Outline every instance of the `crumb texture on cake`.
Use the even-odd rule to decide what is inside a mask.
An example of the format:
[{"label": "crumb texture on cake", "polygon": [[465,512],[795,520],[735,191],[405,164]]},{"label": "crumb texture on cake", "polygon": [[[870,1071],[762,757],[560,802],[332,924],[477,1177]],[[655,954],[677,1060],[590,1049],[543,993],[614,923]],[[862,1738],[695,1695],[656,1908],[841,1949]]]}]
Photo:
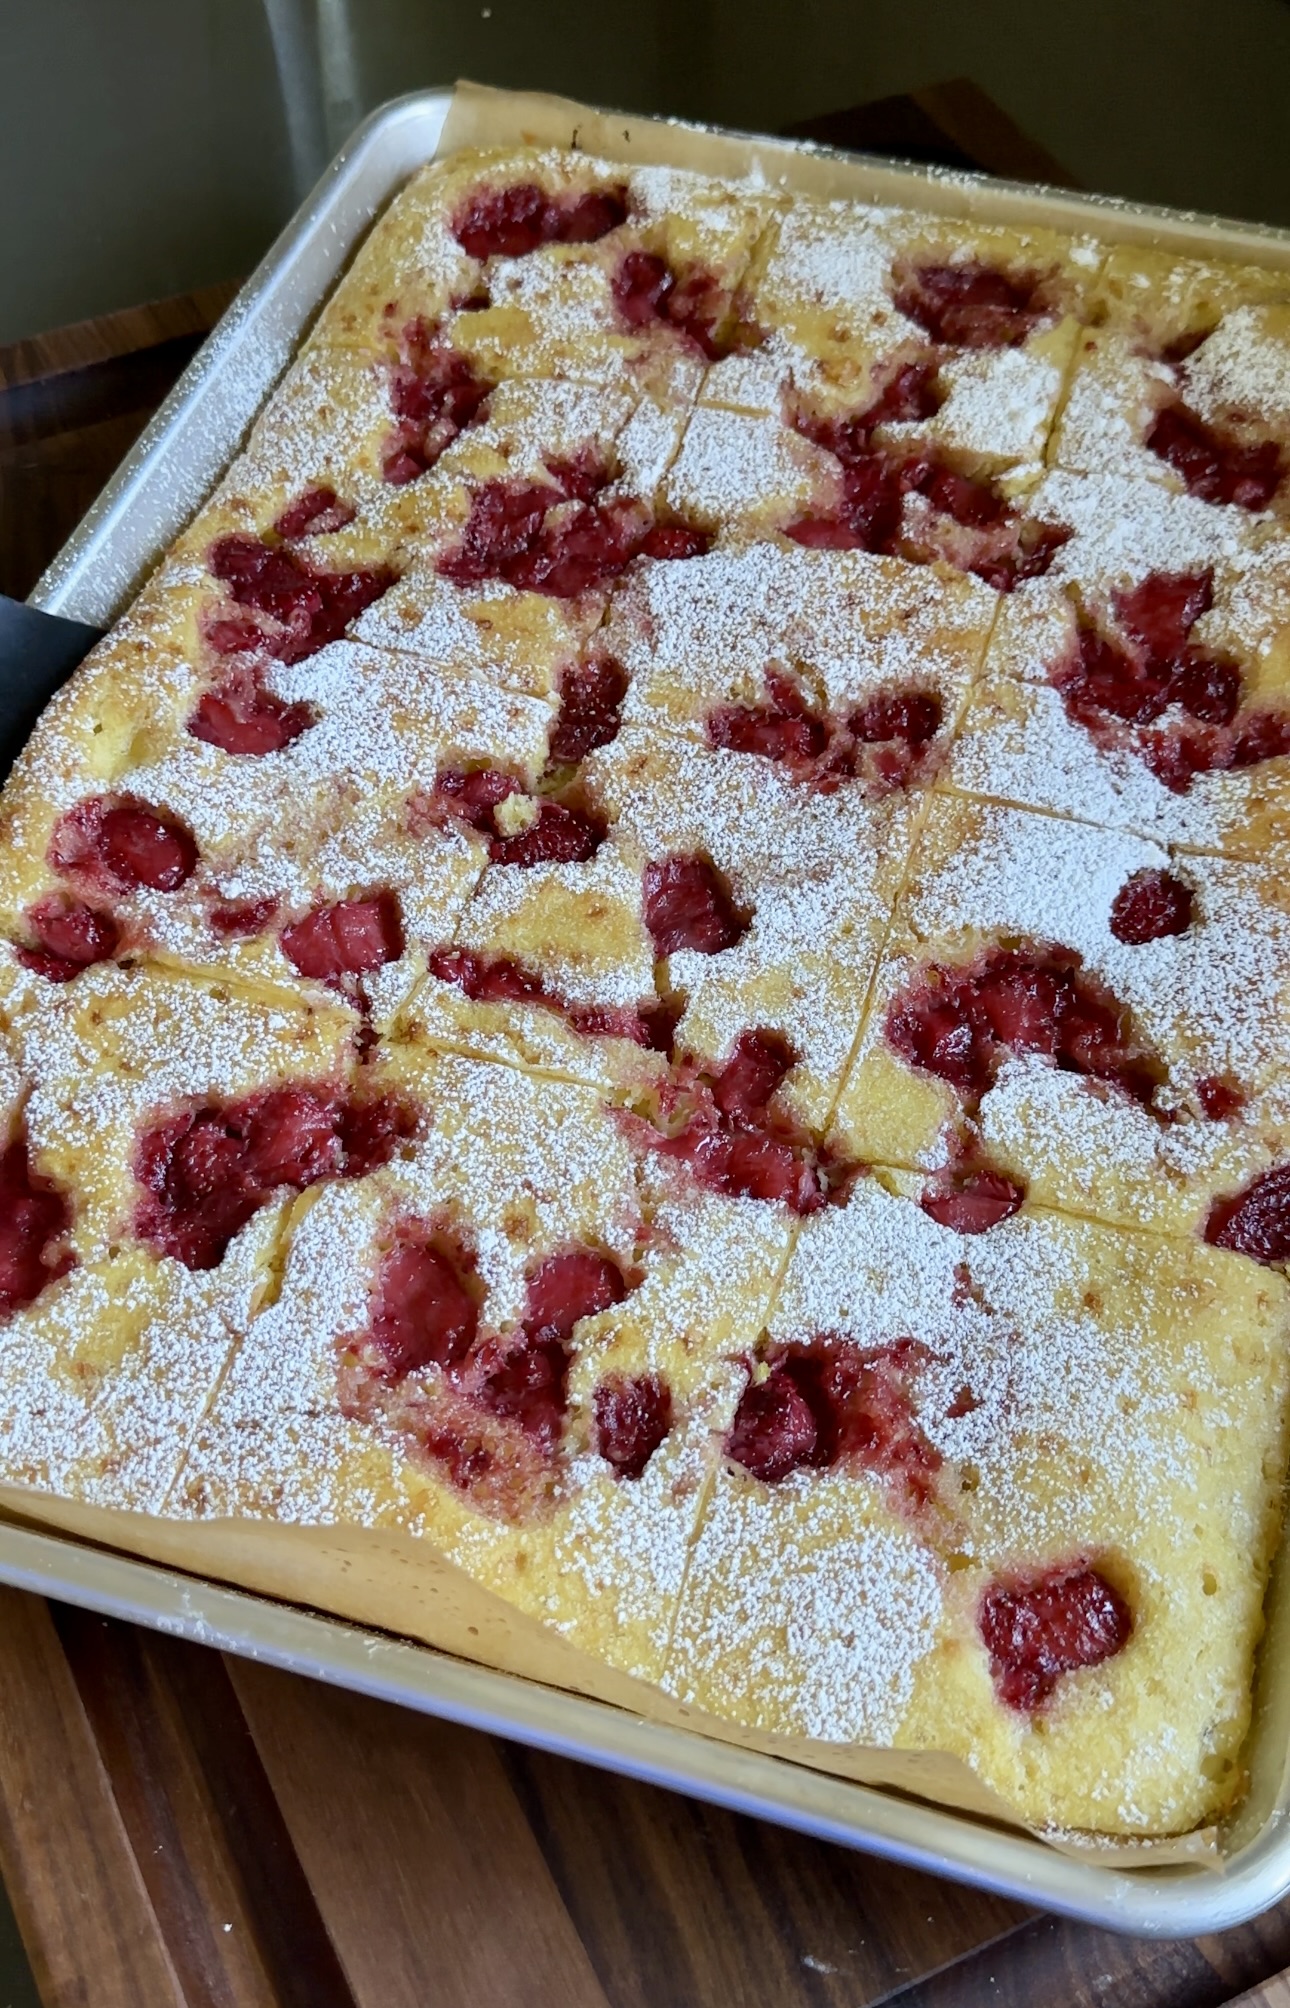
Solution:
[{"label": "crumb texture on cake", "polygon": [[455,152],[414,175],[372,230],[218,486],[42,718],[0,797],[0,1497],[27,1515],[812,1764],[1046,1827],[1149,1840],[1202,1829],[1238,1803],[1287,1452],[1290,1217],[1290,281],[1275,271],[530,146]]}]

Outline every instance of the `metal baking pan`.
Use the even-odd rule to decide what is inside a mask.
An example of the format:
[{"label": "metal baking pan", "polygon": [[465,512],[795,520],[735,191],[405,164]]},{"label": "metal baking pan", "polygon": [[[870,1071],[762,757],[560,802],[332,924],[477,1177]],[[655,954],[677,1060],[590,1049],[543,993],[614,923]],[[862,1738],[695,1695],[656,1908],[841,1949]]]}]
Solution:
[{"label": "metal baking pan", "polygon": [[[1218,1865],[1110,1866],[1053,1848],[1026,1833],[632,1716],[624,1710],[453,1658],[441,1652],[12,1522],[0,1521],[0,1580],[518,1740],[1085,1920],[1141,1935],[1178,1936],[1220,1931],[1254,1916],[1290,1891],[1290,1680],[1290,1571],[1273,1590],[1250,1758],[1254,1786]],[[446,90],[412,94],[380,109],[357,131],[252,276],[30,598],[47,612],[108,624],[220,475],[359,239],[395,189],[436,151],[454,95]],[[949,212],[1037,222],[1196,253],[1290,267],[1290,233],[849,155],[849,192]],[[756,141],[758,163],[773,176],[791,163],[825,193],[836,157],[824,149]],[[663,121],[621,119],[613,132],[632,158],[675,158],[680,128]]]}]

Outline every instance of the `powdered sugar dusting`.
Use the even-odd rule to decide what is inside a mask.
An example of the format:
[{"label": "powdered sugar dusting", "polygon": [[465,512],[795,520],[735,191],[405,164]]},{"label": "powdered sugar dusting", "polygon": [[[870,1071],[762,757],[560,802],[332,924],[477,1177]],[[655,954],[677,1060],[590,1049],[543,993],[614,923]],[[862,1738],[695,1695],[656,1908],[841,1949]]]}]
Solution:
[{"label": "powdered sugar dusting", "polygon": [[[720,1667],[725,1708],[752,1728],[837,1744],[888,1743],[898,1728],[912,1690],[915,1665],[935,1644],[943,1622],[941,1572],[934,1558],[911,1533],[894,1525],[865,1524],[837,1480],[801,1477],[789,1480],[780,1496],[727,1479],[719,1480],[697,1544],[687,1593],[663,1686],[683,1702],[710,1702],[709,1681],[695,1681],[691,1669]],[[784,1508],[795,1507],[802,1518],[794,1525]]]},{"label": "powdered sugar dusting", "polygon": [[1207,503],[1149,481],[1128,481],[1114,474],[1080,477],[1056,470],[1048,474],[1030,499],[1029,512],[1041,520],[1066,525],[1076,534],[1058,551],[1043,586],[1066,578],[1087,585],[1128,583],[1154,572],[1174,573],[1218,565],[1239,572],[1250,556],[1250,517],[1244,510]]},{"label": "powdered sugar dusting", "polygon": [[1128,747],[1098,748],[1085,730],[1067,717],[1058,692],[1045,686],[987,685],[969,707],[947,773],[955,788],[1012,803],[1060,812],[1063,816],[1133,832],[1160,842],[1196,848],[1242,846],[1249,798],[1248,778],[1236,772],[1197,775],[1185,797],[1170,791]]},{"label": "powdered sugar dusting", "polygon": [[1217,420],[1230,415],[1256,416],[1263,426],[1282,428],[1290,424],[1290,316],[1285,308],[1246,306],[1230,312],[1184,364],[1180,372],[1188,402],[1202,419]]},{"label": "powdered sugar dusting", "polygon": [[718,549],[683,566],[656,564],[628,578],[616,597],[604,630],[604,645],[628,670],[632,679],[624,709],[625,720],[645,725],[662,716],[670,723],[701,723],[708,708],[723,701],[762,702],[766,667],[779,664],[800,676],[809,692],[818,686],[827,707],[842,712],[883,685],[935,688],[949,717],[980,659],[997,600],[986,586],[863,552],[814,551],[772,543],[754,543],[742,549]]},{"label": "powdered sugar dusting", "polygon": [[778,417],[759,418],[711,407],[699,407],[692,416],[665,487],[666,503],[679,517],[703,525],[765,533],[766,527],[779,527],[836,484],[836,464],[831,457],[784,426]]},{"label": "powdered sugar dusting", "polygon": [[941,382],[946,394],[945,402],[928,429],[931,435],[942,439],[947,447],[994,461],[1033,461],[1042,456],[1061,384],[1061,370],[1050,358],[1017,348],[976,352],[953,357],[941,370]]},{"label": "powdered sugar dusting", "polygon": [[785,317],[798,303],[834,313],[861,330],[879,329],[889,341],[920,336],[921,330],[897,311],[890,297],[891,244],[881,226],[892,212],[860,209],[849,203],[814,204],[796,201],[781,222],[759,289],[759,299]]}]

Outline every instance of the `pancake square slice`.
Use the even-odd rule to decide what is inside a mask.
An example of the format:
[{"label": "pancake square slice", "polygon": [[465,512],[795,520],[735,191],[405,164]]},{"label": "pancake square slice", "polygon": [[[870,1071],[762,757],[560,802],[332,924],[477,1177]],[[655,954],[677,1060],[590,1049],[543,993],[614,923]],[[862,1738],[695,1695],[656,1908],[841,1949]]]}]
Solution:
[{"label": "pancake square slice", "polygon": [[90,972],[16,1026],[4,1053],[3,1266],[0,1286],[0,1482],[94,1505],[161,1513],[189,1439],[270,1279],[284,1207],[311,1181],[348,1175],[382,1148],[383,1109],[354,1084],[351,1027],[344,1012],[274,1009],[159,974],[106,968]]}]

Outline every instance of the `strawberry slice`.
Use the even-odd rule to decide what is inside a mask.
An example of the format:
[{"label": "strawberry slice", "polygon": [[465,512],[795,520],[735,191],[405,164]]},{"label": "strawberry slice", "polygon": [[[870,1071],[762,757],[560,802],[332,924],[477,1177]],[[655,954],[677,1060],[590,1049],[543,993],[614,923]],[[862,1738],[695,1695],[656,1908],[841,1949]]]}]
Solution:
[{"label": "strawberry slice", "polygon": [[1080,958],[1069,950],[1036,946],[987,950],[966,966],[926,965],[896,994],[888,1008],[885,1028],[888,1042],[910,1065],[948,1081],[971,1107],[992,1084],[1009,1053],[1032,1053],[1048,1057],[1057,1067],[1107,1082],[1149,1109],[1164,1069],[1135,1038],[1125,1008],[1080,965]]},{"label": "strawberry slice", "polygon": [[974,1234],[988,1231],[1017,1212],[1025,1199],[1025,1188],[999,1172],[986,1169],[946,1173],[926,1184],[919,1202],[921,1209],[938,1224],[961,1234]]},{"label": "strawberry slice", "polygon": [[623,1300],[629,1289],[620,1266],[609,1257],[588,1248],[574,1248],[546,1258],[529,1280],[526,1328],[568,1341],[580,1319],[598,1314]]},{"label": "strawberry slice", "polygon": [[403,953],[404,941],[399,903],[393,892],[385,891],[367,899],[344,901],[317,908],[310,915],[284,929],[279,939],[284,953],[301,975],[313,980],[336,982],[344,976],[367,973],[397,958]]},{"label": "strawberry slice", "polygon": [[57,871],[95,881],[121,893],[145,889],[168,892],[178,889],[196,868],[197,848],[190,832],[173,816],[155,810],[133,798],[100,796],[83,801],[61,818],[50,841],[49,861]]},{"label": "strawberry slice", "polygon": [[1033,1713],[1047,1701],[1063,1674],[1103,1663],[1123,1650],[1133,1632],[1133,1615],[1127,1603],[1100,1571],[1083,1563],[1074,1563],[1020,1582],[998,1581],[990,1585],[980,1601],[978,1623],[998,1697],[1013,1709]]},{"label": "strawberry slice", "polygon": [[787,1367],[775,1367],[763,1382],[750,1384],[741,1399],[725,1443],[726,1454],[752,1476],[768,1484],[780,1482],[796,1470],[819,1462],[819,1428],[812,1404]]},{"label": "strawberry slice", "polygon": [[140,1135],[133,1168],[143,1196],[136,1213],[135,1233],[160,1254],[173,1257],[194,1271],[218,1266],[232,1239],[276,1192],[303,1189],[328,1177],[361,1177],[389,1159],[399,1140],[413,1133],[416,1113],[393,1098],[347,1099],[328,1087],[289,1085],[194,1107],[153,1124]]},{"label": "strawberry slice", "polygon": [[672,1397],[669,1385],[656,1374],[612,1376],[598,1385],[593,1400],[594,1442],[596,1450],[611,1465],[617,1478],[638,1480],[669,1432],[672,1424]]},{"label": "strawberry slice", "polygon": [[64,895],[51,893],[28,909],[25,916],[39,943],[38,949],[18,948],[17,959],[26,967],[54,982],[67,982],[85,968],[112,958],[119,944],[120,932],[114,917]]},{"label": "strawberry slice", "polygon": [[1111,933],[1124,944],[1137,945],[1184,933],[1192,922],[1193,894],[1191,888],[1172,874],[1159,869],[1144,869],[1132,875],[1116,895],[1111,906],[1109,925]]},{"label": "strawberry slice", "polygon": [[59,1246],[71,1227],[71,1209],[53,1184],[33,1171],[25,1139],[18,1138],[0,1153],[0,1316],[6,1316],[33,1303],[47,1284],[66,1274],[74,1264],[74,1256]]},{"label": "strawberry slice", "polygon": [[566,668],[560,678],[560,711],[550,738],[549,757],[552,765],[579,763],[588,753],[612,742],[620,730],[622,705],[628,689],[628,676],[622,665],[605,655]]},{"label": "strawberry slice", "polygon": [[334,533],[352,522],[356,513],[354,506],[340,500],[331,485],[319,484],[306,490],[282,512],[273,525],[275,534],[285,542],[308,536]]},{"label": "strawberry slice", "polygon": [[1213,1245],[1247,1255],[1270,1266],[1290,1261],[1290,1165],[1280,1165],[1260,1175],[1237,1194],[1214,1201],[1205,1228],[1205,1239]]},{"label": "strawberry slice", "polygon": [[627,216],[626,190],[620,186],[550,197],[534,183],[518,183],[502,188],[477,190],[460,209],[452,224],[454,236],[468,255],[481,261],[493,257],[525,257],[548,243],[586,243],[598,240],[623,223]]},{"label": "strawberry slice", "polygon": [[514,1423],[545,1455],[553,1455],[558,1448],[568,1403],[569,1352],[560,1337],[527,1327],[509,1341],[491,1340],[479,1352],[479,1374],[471,1397],[479,1406],[502,1421]]},{"label": "strawberry slice", "polygon": [[514,835],[494,837],[490,844],[489,855],[494,864],[529,869],[541,864],[582,863],[594,856],[606,834],[606,824],[599,817],[550,801],[543,801],[535,822]]},{"label": "strawberry slice", "polygon": [[1157,415],[1146,438],[1146,447],[1172,467],[1181,477],[1189,493],[1206,502],[1238,506],[1255,512],[1267,509],[1276,494],[1284,474],[1279,446],[1272,439],[1246,446],[1212,426],[1208,426],[1182,403],[1166,407]]},{"label": "strawberry slice", "polygon": [[930,1501],[942,1460],[917,1423],[910,1383],[927,1354],[915,1341],[904,1339],[877,1348],[863,1348],[851,1341],[826,1334],[773,1350],[769,1375],[761,1381],[750,1378],[726,1439],[726,1455],[764,1483],[777,1484],[797,1470],[847,1464],[880,1477],[898,1505],[914,1509]]},{"label": "strawberry slice", "polygon": [[288,704],[249,679],[234,678],[203,694],[187,723],[187,730],[196,739],[216,746],[229,754],[259,757],[284,749],[315,722],[315,712],[306,702]]},{"label": "strawberry slice", "polygon": [[381,1372],[394,1380],[433,1365],[447,1370],[465,1357],[474,1342],[478,1320],[477,1300],[466,1280],[461,1263],[433,1242],[407,1238],[398,1242],[381,1264],[369,1336],[381,1360]]},{"label": "strawberry slice", "polygon": [[696,855],[676,855],[662,861],[646,865],[643,877],[643,915],[657,955],[663,958],[686,949],[706,954],[718,953],[737,944],[747,931],[751,917],[736,908],[727,883],[708,860]]},{"label": "strawberry slice", "polygon": [[895,294],[898,311],[917,322],[936,343],[954,347],[999,348],[1018,346],[1053,316],[1041,301],[1042,277],[1029,272],[1014,278],[1001,269],[976,261],[951,264],[929,264],[916,268]]}]

